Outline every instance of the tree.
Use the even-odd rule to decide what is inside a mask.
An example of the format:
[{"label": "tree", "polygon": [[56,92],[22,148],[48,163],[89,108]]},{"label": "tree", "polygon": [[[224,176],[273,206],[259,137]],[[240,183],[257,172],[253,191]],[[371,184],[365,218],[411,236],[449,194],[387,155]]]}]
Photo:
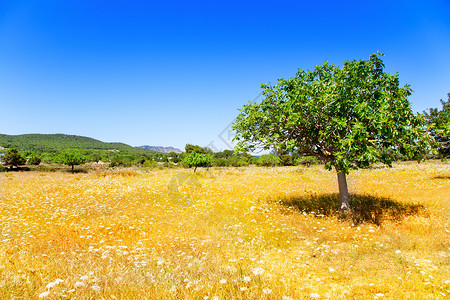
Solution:
[{"label": "tree", "polygon": [[188,144],[186,144],[185,148],[185,152],[188,153],[197,152],[195,153],[201,154],[205,154],[212,153],[212,151],[210,149],[196,145]]},{"label": "tree", "polygon": [[59,155],[59,161],[64,164],[71,166],[72,170],[72,173],[74,170],[74,166],[82,164],[86,162],[86,159],[78,150],[74,149],[69,149],[62,151]]},{"label": "tree", "polygon": [[189,168],[194,167],[194,174],[197,168],[198,167],[209,167],[211,166],[213,161],[213,157],[210,155],[201,154],[197,153],[195,152],[196,151],[192,152],[185,158],[184,163],[185,165],[189,167]]},{"label": "tree", "polygon": [[13,148],[12,148],[8,150],[5,155],[1,157],[1,162],[2,162],[11,169],[25,164],[27,162],[26,161],[21,155],[17,149]]},{"label": "tree", "polygon": [[450,148],[449,144],[450,140],[450,93],[447,93],[448,99],[447,101],[440,100],[443,109],[439,110],[438,108],[430,108],[423,112],[426,122],[429,127],[429,133],[433,136],[437,143],[437,148],[439,155],[443,158],[450,157]]},{"label": "tree", "polygon": [[291,152],[300,151],[305,155],[314,156],[325,163],[325,168],[330,170],[334,167],[338,178],[340,199],[339,206],[342,214],[350,212],[349,196],[346,179],[349,170],[368,166],[372,163],[381,162],[391,166],[392,157],[383,155],[382,149],[388,148],[412,158],[419,158],[430,150],[430,139],[426,133],[424,118],[413,113],[407,97],[412,93],[409,85],[399,86],[398,74],[392,75],[384,72],[384,64],[380,58],[381,54],[376,53],[371,55],[369,60],[347,61],[340,67],[325,63],[311,71],[306,71],[299,69],[295,77],[287,79],[279,79],[277,86],[262,85],[264,100],[260,103],[251,103],[244,106],[233,125],[238,143],[237,150],[244,151],[251,151],[259,148],[276,150],[281,147]]},{"label": "tree", "polygon": [[267,154],[260,156],[257,160],[257,164],[261,166],[268,166],[272,167],[278,165],[280,165],[281,161],[280,158],[272,154]]}]

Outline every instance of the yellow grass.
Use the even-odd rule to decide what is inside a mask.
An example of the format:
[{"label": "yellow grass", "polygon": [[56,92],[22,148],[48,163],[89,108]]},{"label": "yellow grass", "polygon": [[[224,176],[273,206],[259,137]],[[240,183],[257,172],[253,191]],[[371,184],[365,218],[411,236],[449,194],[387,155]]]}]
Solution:
[{"label": "yellow grass", "polygon": [[266,200],[313,193],[337,193],[336,174],[319,167],[252,168],[200,170],[194,178],[189,170],[161,170],[148,173],[131,172],[82,174],[54,173],[0,173],[0,299],[65,299],[303,299],[319,297],[323,299],[443,299],[450,295],[449,241],[450,219],[450,164],[438,162],[427,162],[422,164],[405,163],[389,168],[354,171],[348,177],[351,192],[387,197],[402,202],[424,204],[426,211],[398,222],[386,221],[380,227],[366,223],[356,226],[333,217],[319,217],[288,208]]}]

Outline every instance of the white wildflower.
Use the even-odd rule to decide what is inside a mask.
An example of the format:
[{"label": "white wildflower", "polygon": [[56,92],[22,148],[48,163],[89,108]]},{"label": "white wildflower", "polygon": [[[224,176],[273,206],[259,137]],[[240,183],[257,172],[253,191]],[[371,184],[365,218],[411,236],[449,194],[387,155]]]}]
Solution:
[{"label": "white wildflower", "polygon": [[222,279],[218,282],[222,283],[220,284],[224,284],[228,281],[226,279]]},{"label": "white wildflower", "polygon": [[269,288],[264,288],[263,291],[263,293],[268,294],[269,294],[273,291]]},{"label": "white wildflower", "polygon": [[399,250],[397,250],[396,249],[395,254],[401,254],[401,251]]},{"label": "white wildflower", "polygon": [[84,284],[86,283],[77,281],[75,284],[75,287],[82,287],[86,285]]},{"label": "white wildflower", "polygon": [[258,275],[262,275],[264,273],[264,269],[263,269],[259,267],[255,268],[252,270],[253,274]]},{"label": "white wildflower", "polygon": [[47,284],[46,287],[48,289],[52,288],[57,285],[56,284],[55,282],[51,282]]},{"label": "white wildflower", "polygon": [[84,276],[80,276],[80,280],[84,281],[89,279],[89,276],[85,275]]},{"label": "white wildflower", "polygon": [[50,292],[47,291],[42,293],[39,295],[39,298],[43,298],[49,295]]},{"label": "white wildflower", "polygon": [[249,276],[244,276],[243,279],[244,282],[250,282],[251,281],[251,277]]},{"label": "white wildflower", "polygon": [[335,272],[335,269],[334,269],[330,267],[329,270],[329,272]]},{"label": "white wildflower", "polygon": [[310,296],[312,298],[320,298],[320,295],[316,293],[311,293]]},{"label": "white wildflower", "polygon": [[241,287],[240,290],[243,291],[247,290],[247,287]]},{"label": "white wildflower", "polygon": [[97,292],[100,291],[101,287],[97,285],[93,285],[92,287],[91,285],[91,289]]}]

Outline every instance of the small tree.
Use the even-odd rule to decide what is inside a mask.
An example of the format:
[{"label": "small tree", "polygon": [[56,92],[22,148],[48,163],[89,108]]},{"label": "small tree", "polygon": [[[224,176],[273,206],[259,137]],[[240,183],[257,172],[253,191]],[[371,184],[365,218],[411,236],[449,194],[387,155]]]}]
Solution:
[{"label": "small tree", "polygon": [[199,154],[194,151],[189,154],[184,160],[184,164],[189,167],[189,168],[194,167],[194,174],[196,171],[197,167],[209,167],[211,166],[213,161],[213,157],[211,155]]},{"label": "small tree", "polygon": [[280,158],[272,154],[267,154],[260,156],[257,160],[257,164],[260,166],[268,166],[273,167],[279,165],[280,165],[281,161]]},{"label": "small tree", "polygon": [[399,87],[398,73],[393,75],[384,72],[384,66],[379,53],[371,55],[369,60],[347,61],[341,68],[327,63],[309,71],[299,69],[295,77],[287,79],[280,79],[276,86],[262,85],[265,98],[262,102],[245,105],[233,125],[236,132],[235,140],[238,140],[238,150],[246,151],[258,148],[269,149],[277,149],[281,147],[291,152],[299,151],[305,155],[314,156],[325,163],[326,170],[335,169],[338,179],[340,200],[339,205],[341,212],[345,214],[350,209],[346,175],[350,170],[368,166],[372,163],[381,162],[391,166],[392,157],[383,155],[382,150],[387,149],[403,154],[409,158],[419,158],[430,150],[430,141],[424,125],[424,118],[418,115],[414,115],[407,97],[411,94],[410,86]]},{"label": "small tree", "polygon": [[1,161],[7,166],[11,169],[15,168],[13,167],[18,167],[25,164],[27,162],[26,161],[21,155],[17,149],[13,148],[12,148],[8,150],[5,155],[1,157]]},{"label": "small tree", "polygon": [[74,166],[82,164],[86,162],[86,159],[78,150],[74,149],[69,149],[62,151],[59,155],[59,161],[64,164],[71,166],[72,170],[72,173],[74,170]]}]

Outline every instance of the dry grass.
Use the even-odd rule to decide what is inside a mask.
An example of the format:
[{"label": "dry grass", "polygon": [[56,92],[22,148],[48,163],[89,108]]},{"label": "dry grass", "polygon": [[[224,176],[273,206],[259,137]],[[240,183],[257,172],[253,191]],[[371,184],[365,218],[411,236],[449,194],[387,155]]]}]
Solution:
[{"label": "dry grass", "polygon": [[317,167],[253,168],[201,170],[195,177],[182,175],[187,170],[161,170],[143,174],[132,172],[79,174],[49,173],[9,173],[0,175],[0,298],[133,299],[301,299],[305,298],[354,299],[445,299],[450,293],[449,243],[450,217],[450,165],[438,162],[420,164],[404,163],[394,167],[355,171],[349,175],[349,184],[352,192],[390,198],[401,203],[417,203],[425,206],[426,212],[404,218],[401,222],[388,220],[377,226],[366,222],[356,227],[347,221],[340,221],[335,217],[320,217],[272,202],[267,199],[337,192],[336,175]]}]

